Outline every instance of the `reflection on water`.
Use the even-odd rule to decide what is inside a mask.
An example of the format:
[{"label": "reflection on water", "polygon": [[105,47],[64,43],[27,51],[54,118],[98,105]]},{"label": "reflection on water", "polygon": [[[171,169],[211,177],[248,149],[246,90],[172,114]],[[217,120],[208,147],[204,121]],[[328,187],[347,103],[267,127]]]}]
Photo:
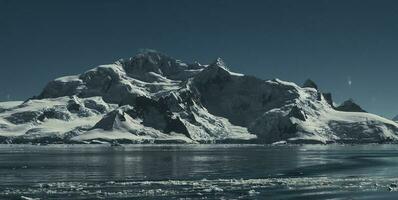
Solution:
[{"label": "reflection on water", "polygon": [[0,145],[0,198],[18,198],[22,196],[59,199],[91,198],[142,198],[177,199],[187,197],[194,199],[244,198],[257,199],[272,197],[280,199],[297,198],[361,198],[365,197],[384,198],[398,198],[397,188],[398,166],[398,147],[391,145],[314,145],[292,146],[244,145],[128,145],[120,147],[110,147],[106,145],[55,145],[43,146],[21,145]]}]

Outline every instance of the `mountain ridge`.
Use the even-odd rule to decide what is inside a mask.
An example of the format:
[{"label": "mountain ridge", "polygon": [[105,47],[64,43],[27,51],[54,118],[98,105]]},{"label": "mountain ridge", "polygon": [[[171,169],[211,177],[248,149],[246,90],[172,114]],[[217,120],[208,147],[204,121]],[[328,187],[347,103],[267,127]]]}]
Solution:
[{"label": "mountain ridge", "polygon": [[131,58],[118,60],[112,64],[98,66],[79,75],[61,77],[49,82],[38,96],[28,100],[21,104],[13,107],[7,107],[0,103],[0,142],[19,143],[30,142],[53,143],[91,143],[101,141],[109,142],[115,140],[134,143],[154,143],[158,142],[175,143],[227,142],[232,141],[262,143],[273,143],[283,141],[290,143],[356,143],[393,142],[398,141],[398,124],[390,120],[363,111],[354,101],[348,101],[336,108],[333,104],[331,94],[321,92],[314,82],[308,79],[302,88],[296,84],[277,79],[265,80],[252,76],[232,72],[222,59],[218,58],[207,66],[198,63],[188,64],[161,53],[151,50],[141,52]]}]

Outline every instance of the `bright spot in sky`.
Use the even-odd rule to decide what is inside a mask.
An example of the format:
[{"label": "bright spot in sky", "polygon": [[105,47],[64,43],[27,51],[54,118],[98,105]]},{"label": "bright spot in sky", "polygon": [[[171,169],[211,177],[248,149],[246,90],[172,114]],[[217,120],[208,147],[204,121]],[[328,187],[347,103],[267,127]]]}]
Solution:
[{"label": "bright spot in sky", "polygon": [[348,82],[347,80],[349,87],[351,87],[352,83],[352,81],[350,77],[348,77]]}]

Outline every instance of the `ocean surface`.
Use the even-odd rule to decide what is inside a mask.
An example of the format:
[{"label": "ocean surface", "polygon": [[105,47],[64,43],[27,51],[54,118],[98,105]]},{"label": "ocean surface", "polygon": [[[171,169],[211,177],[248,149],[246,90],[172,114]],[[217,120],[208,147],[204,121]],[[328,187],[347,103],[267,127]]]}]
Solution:
[{"label": "ocean surface", "polygon": [[398,199],[398,145],[304,145],[288,146],[207,144],[205,145],[126,145],[114,147],[107,145],[49,145],[45,146],[25,145],[0,145],[0,199],[307,199]]}]

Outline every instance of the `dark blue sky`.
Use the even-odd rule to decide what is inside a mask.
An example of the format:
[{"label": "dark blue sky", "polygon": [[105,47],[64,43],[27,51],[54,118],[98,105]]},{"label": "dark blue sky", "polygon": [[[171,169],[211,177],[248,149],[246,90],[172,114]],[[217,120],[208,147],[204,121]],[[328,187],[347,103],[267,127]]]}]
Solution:
[{"label": "dark blue sky", "polygon": [[152,48],[188,62],[195,60],[207,63],[219,56],[223,58],[232,70],[268,79],[276,77],[301,84],[305,79],[310,78],[317,82],[322,90],[332,92],[337,103],[352,97],[367,110],[388,117],[398,114],[398,0],[301,0],[250,1],[214,0],[148,0],[132,1],[111,0],[107,1],[91,0],[46,1],[42,0],[0,0],[0,101],[11,100],[22,100],[39,93],[48,81],[60,76],[80,73],[99,64],[110,63],[119,58],[125,58],[134,55],[139,49]]}]

